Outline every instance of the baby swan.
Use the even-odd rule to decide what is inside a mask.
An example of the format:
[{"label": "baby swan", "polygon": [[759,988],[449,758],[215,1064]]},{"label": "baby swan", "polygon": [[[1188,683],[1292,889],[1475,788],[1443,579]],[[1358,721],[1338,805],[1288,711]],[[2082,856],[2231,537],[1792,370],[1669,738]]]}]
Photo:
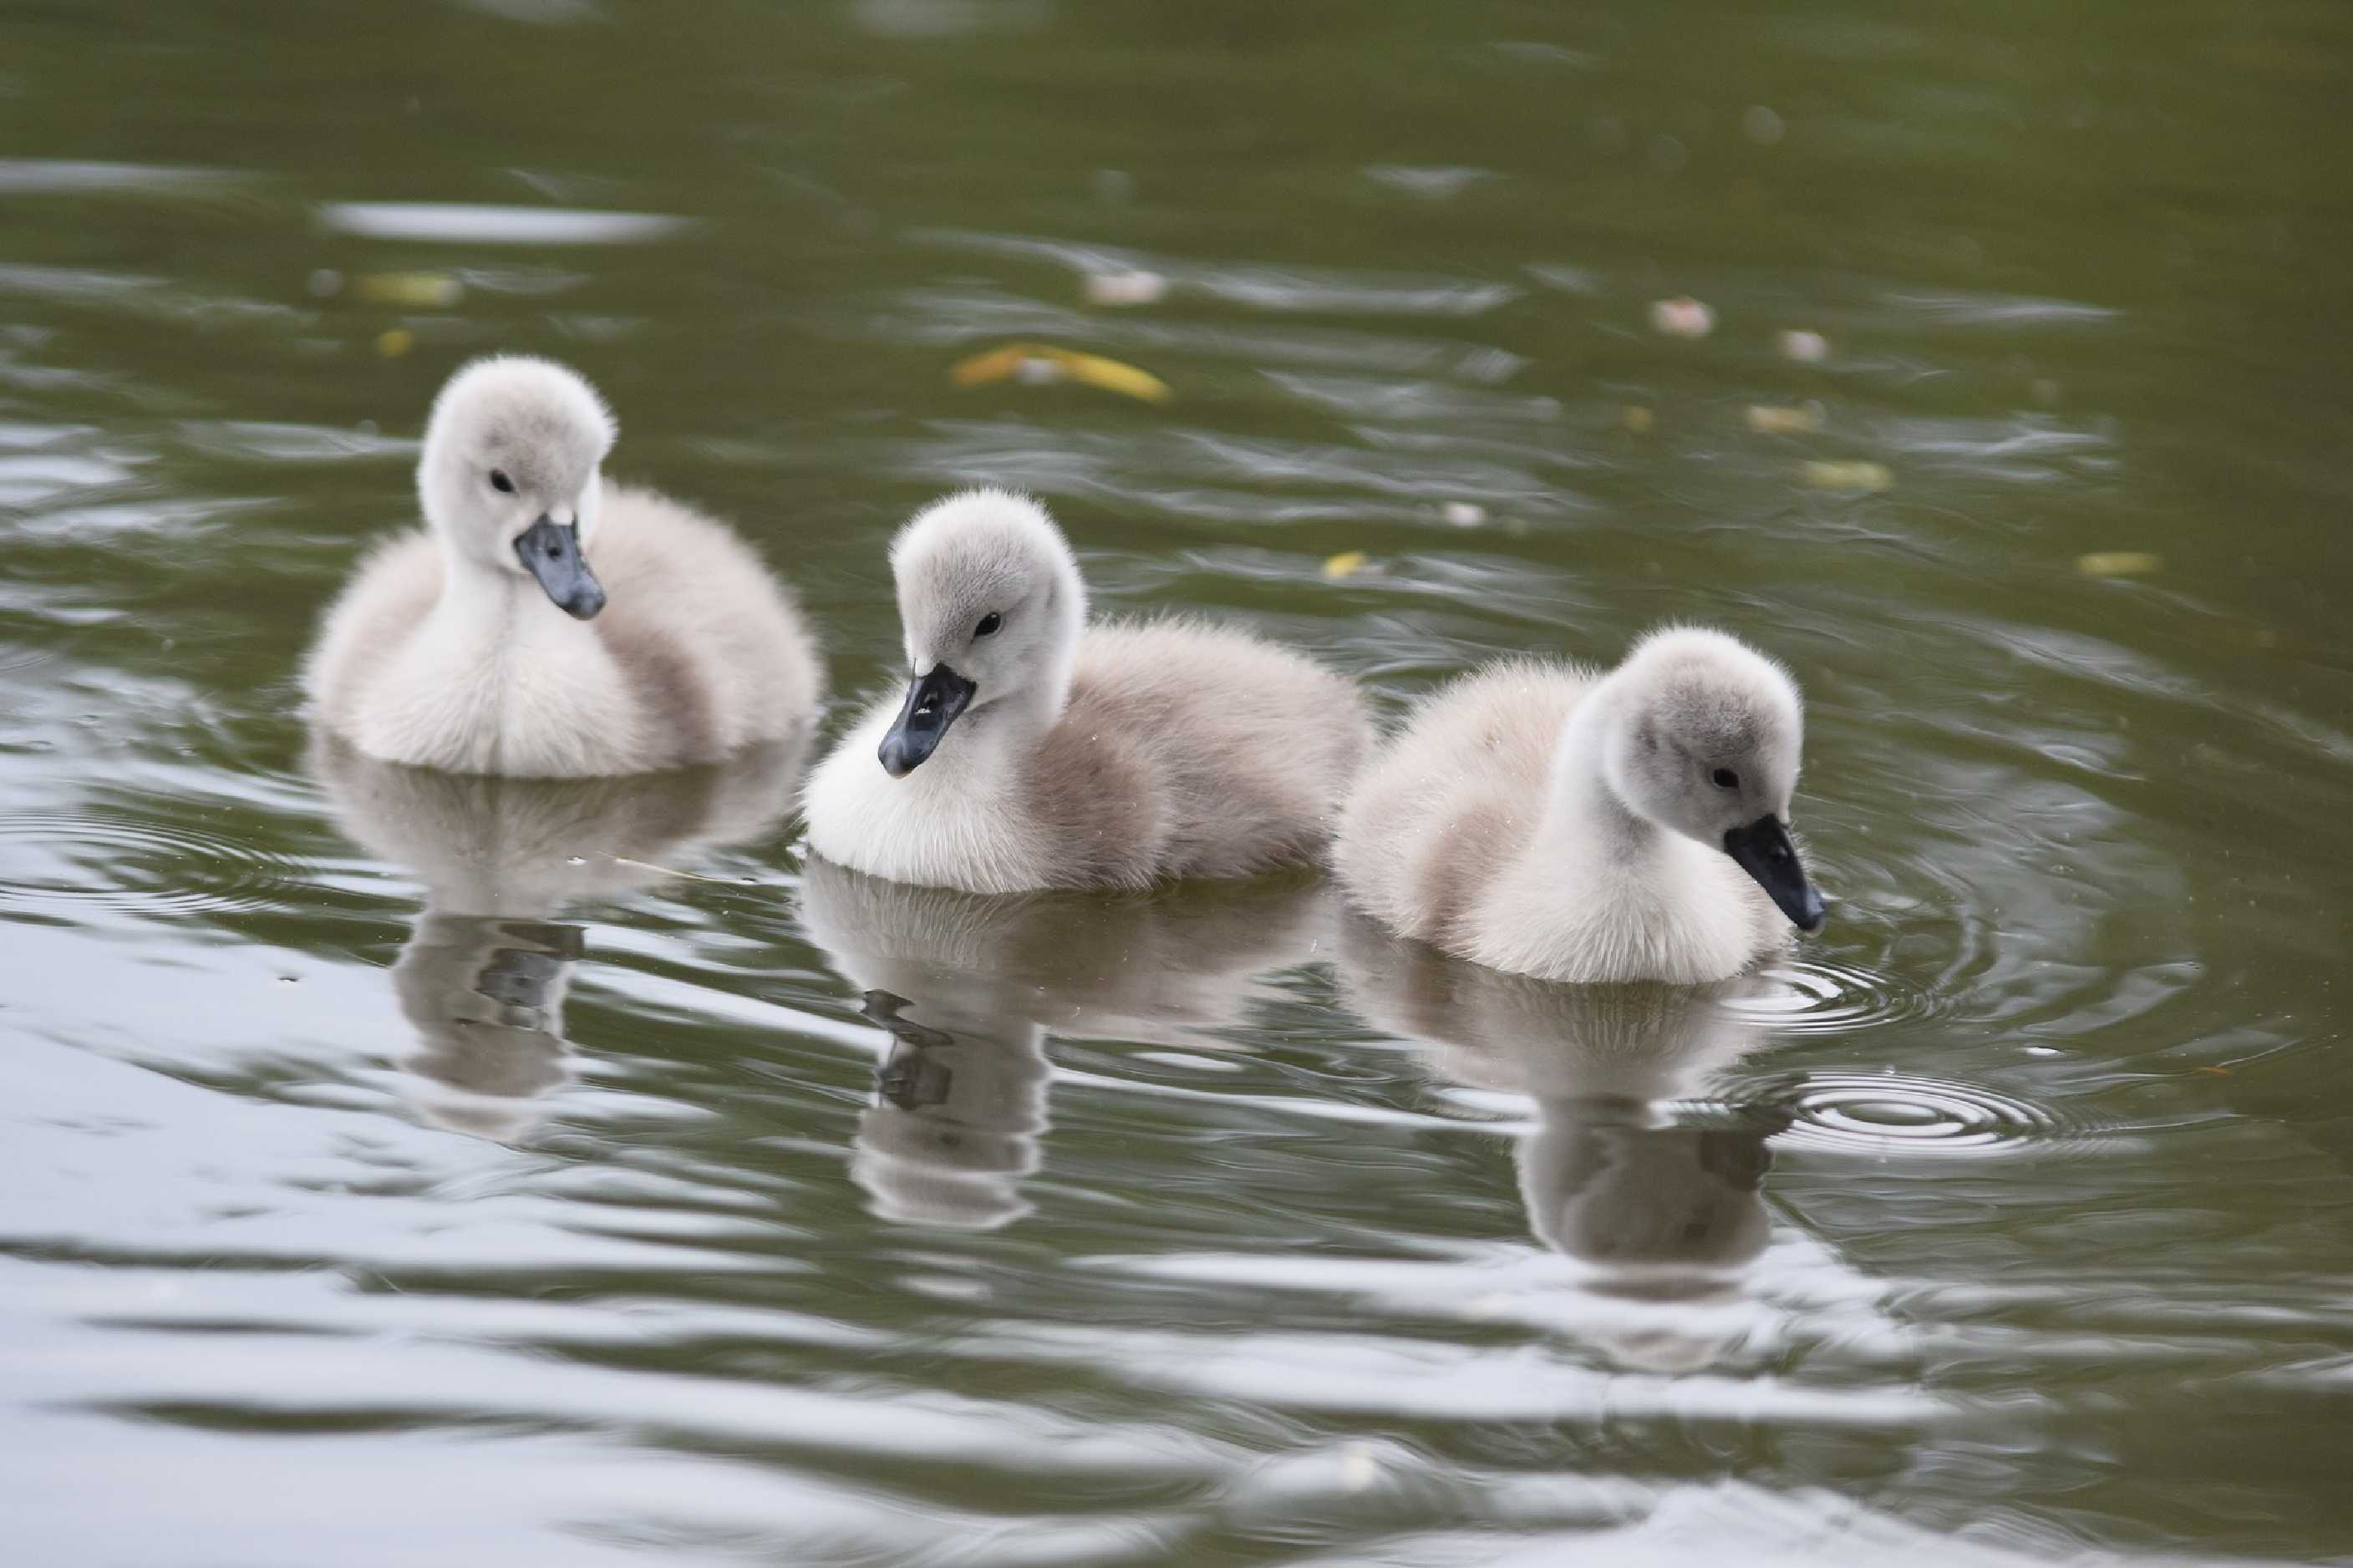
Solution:
[{"label": "baby swan", "polygon": [[1355,684],[1298,653],[1238,632],[1176,622],[1089,627],[1086,590],[1065,537],[1034,500],[1001,490],[976,489],[944,499],[914,516],[891,547],[912,684],[902,703],[888,699],[871,710],[811,776],[805,800],[811,847],[828,860],[889,879],[992,894],[1051,888],[1144,887],[1164,878],[1231,878],[1317,858],[1328,840],[1336,803],[1373,739],[1368,710]]},{"label": "baby swan", "polygon": [[550,777],[621,774],[715,762],[747,746],[781,740],[813,716],[822,684],[815,647],[791,600],[748,547],[723,525],[650,491],[611,484],[600,473],[617,426],[594,389],[572,370],[542,359],[502,355],[463,366],[440,391],[428,422],[416,479],[427,529],[399,534],[371,554],[328,612],[302,675],[317,722],[376,759],[465,773]]},{"label": "baby swan", "polygon": [[1825,912],[1787,829],[1803,734],[1799,692],[1782,668],[1726,634],[1671,627],[1645,637],[1616,670],[1605,673],[1537,659],[1505,660],[1452,683],[1427,698],[1366,770],[1344,807],[1333,866],[1354,901],[1394,931],[1497,969],[1560,982],[1708,984],[1729,978],[1787,942],[1789,924],[1813,931]]}]

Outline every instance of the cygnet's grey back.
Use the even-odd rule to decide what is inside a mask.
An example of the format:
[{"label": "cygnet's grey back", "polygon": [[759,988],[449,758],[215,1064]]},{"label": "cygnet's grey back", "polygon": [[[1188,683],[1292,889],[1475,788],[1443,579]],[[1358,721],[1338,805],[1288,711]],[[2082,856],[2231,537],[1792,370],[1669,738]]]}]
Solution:
[{"label": "cygnet's grey back", "polygon": [[659,732],[650,744],[668,765],[713,763],[747,746],[786,741],[812,722],[824,691],[818,646],[791,595],[749,546],[727,526],[651,490],[607,483],[603,531],[592,560],[608,582],[609,604],[591,625],[626,675],[638,702]]},{"label": "cygnet's grey back", "polygon": [[1477,897],[1531,832],[1541,812],[1551,759],[1569,712],[1593,682],[1592,671],[1534,658],[1509,658],[1458,679],[1427,697],[1363,772],[1340,816],[1332,863],[1357,903],[1396,932],[1451,949],[1461,945],[1463,921]]},{"label": "cygnet's grey back", "polygon": [[1092,629],[1086,639],[1064,717],[1028,761],[1026,795],[1063,865],[1059,882],[1143,886],[1160,877],[1231,878],[1321,859],[1344,793],[1374,738],[1369,709],[1356,683],[1291,649],[1223,628],[1171,620]]}]

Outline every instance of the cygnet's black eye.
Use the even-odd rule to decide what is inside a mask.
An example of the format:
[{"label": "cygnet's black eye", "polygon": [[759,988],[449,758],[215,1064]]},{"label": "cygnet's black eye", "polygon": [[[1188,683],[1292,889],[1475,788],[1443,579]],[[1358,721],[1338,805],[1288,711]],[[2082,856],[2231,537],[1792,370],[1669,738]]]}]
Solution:
[{"label": "cygnet's black eye", "polygon": [[984,616],[976,626],[975,637],[979,637],[992,636],[999,630],[1002,625],[1002,617],[999,613],[992,612]]},{"label": "cygnet's black eye", "polygon": [[1728,790],[1738,788],[1740,781],[1737,773],[1730,769],[1719,767],[1714,770],[1711,775],[1711,782],[1718,787]]},{"label": "cygnet's black eye", "polygon": [[515,487],[511,478],[501,469],[493,468],[489,475],[489,479],[493,489],[502,493],[514,493]]}]

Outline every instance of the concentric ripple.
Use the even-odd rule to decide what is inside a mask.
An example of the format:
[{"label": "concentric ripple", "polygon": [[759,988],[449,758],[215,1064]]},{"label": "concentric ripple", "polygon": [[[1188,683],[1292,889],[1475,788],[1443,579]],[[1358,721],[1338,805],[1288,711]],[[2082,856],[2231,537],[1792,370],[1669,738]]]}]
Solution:
[{"label": "concentric ripple", "polygon": [[1848,1031],[1933,1016],[1940,1007],[1934,994],[1861,968],[1809,958],[1796,959],[1774,965],[1764,977],[1769,984],[1727,1003],[1732,1011],[1778,1033],[1810,1034]]},{"label": "concentric ripple", "polygon": [[1894,1074],[1811,1074],[1772,1091],[1751,1106],[1771,1110],[1790,1119],[1775,1141],[1783,1144],[1890,1157],[2004,1155],[2052,1152],[2082,1140],[2087,1130],[2066,1122],[2046,1108],[1969,1083]]},{"label": "concentric ripple", "polygon": [[195,912],[251,909],[279,901],[305,877],[300,865],[241,842],[185,825],[61,814],[27,814],[0,817],[0,909],[49,906],[90,906],[151,911]]}]

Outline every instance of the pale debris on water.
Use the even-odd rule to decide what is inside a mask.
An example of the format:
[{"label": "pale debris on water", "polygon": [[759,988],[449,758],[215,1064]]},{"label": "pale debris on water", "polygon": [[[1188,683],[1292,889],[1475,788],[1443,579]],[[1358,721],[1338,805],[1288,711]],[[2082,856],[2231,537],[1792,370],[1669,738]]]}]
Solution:
[{"label": "pale debris on water", "polygon": [[1171,285],[1165,276],[1145,269],[1139,269],[1091,273],[1085,277],[1082,289],[1085,300],[1094,305],[1125,307],[1153,304],[1166,297]]},{"label": "pale debris on water", "polygon": [[1366,570],[1371,562],[1369,556],[1362,550],[1352,550],[1334,554],[1324,562],[1321,568],[1322,574],[1328,580],[1340,581]]},{"label": "pale debris on water", "polygon": [[1362,1442],[1351,1442],[1344,1448],[1341,1459],[1341,1479],[1343,1489],[1349,1493],[1359,1493],[1370,1489],[1379,1478],[1379,1461],[1371,1445]]},{"label": "pale debris on water", "polygon": [[681,871],[655,863],[619,856],[611,856],[614,864],[638,869],[650,871],[668,877],[686,880],[725,886],[737,885],[730,879]]},{"label": "pale debris on water", "polygon": [[406,328],[395,328],[385,331],[376,337],[375,345],[379,356],[386,358],[397,358],[406,355],[414,348],[416,342],[415,333]]},{"label": "pale debris on water", "polygon": [[1485,508],[1474,503],[1461,501],[1446,502],[1441,509],[1441,516],[1444,521],[1453,526],[1463,528],[1474,528],[1482,524],[1489,519]]},{"label": "pale debris on water", "polygon": [[1866,460],[1809,460],[1801,466],[1802,475],[1808,483],[1820,489],[1864,492],[1885,490],[1894,484],[1894,476],[1886,465]]},{"label": "pale debris on water", "polygon": [[950,368],[949,378],[958,386],[972,387],[1009,380],[1027,384],[1051,384],[1068,381],[1150,403],[1164,403],[1173,397],[1173,391],[1164,381],[1139,368],[1103,357],[1038,343],[1017,342],[961,360]]},{"label": "pale debris on water", "polygon": [[1639,405],[1630,405],[1624,410],[1623,422],[1629,431],[1638,435],[1649,433],[1654,426],[1655,417],[1651,408]]},{"label": "pale debris on water", "polygon": [[1650,322],[1655,331],[1664,335],[1690,339],[1703,338],[1712,331],[1715,324],[1715,315],[1712,309],[1701,301],[1686,296],[1653,301],[1650,308]]},{"label": "pale debris on water", "polygon": [[1830,346],[1826,338],[1820,333],[1803,330],[1785,330],[1779,333],[1777,341],[1779,351],[1786,358],[1801,363],[1819,363],[1829,357]]},{"label": "pale debris on water", "polygon": [[1825,411],[1820,402],[1811,402],[1795,406],[1751,405],[1746,411],[1746,421],[1751,428],[1763,433],[1781,435],[1810,433],[1820,430],[1825,421]]},{"label": "pale debris on water", "polygon": [[2163,560],[2158,553],[2137,551],[2105,551],[2084,553],[2077,558],[2076,568],[2081,574],[2095,577],[2146,575],[2162,570]]}]

